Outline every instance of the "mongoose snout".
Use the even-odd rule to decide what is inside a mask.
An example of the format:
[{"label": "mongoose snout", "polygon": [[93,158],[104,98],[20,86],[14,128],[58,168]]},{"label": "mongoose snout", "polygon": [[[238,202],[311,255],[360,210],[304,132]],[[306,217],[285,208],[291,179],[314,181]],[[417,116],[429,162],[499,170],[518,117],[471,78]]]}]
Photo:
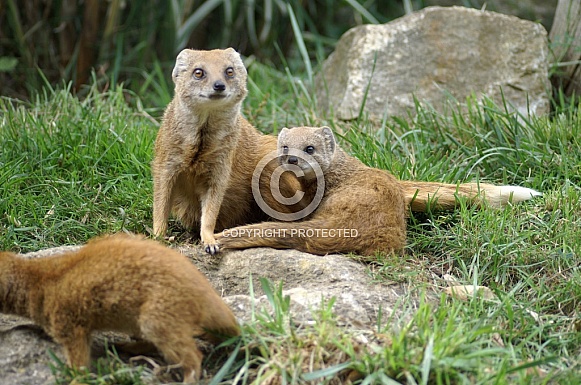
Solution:
[{"label": "mongoose snout", "polygon": [[226,85],[221,81],[216,81],[213,85],[213,89],[218,92],[221,92],[225,90],[226,89]]}]

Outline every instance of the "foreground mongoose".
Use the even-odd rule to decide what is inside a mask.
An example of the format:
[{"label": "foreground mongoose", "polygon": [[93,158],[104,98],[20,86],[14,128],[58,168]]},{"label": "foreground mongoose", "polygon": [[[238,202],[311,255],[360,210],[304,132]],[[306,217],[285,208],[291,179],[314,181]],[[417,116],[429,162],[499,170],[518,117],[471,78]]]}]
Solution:
[{"label": "foreground mongoose", "polygon": [[[266,220],[270,217],[259,206],[253,194],[253,174],[261,160],[273,153],[276,159],[277,140],[274,136],[262,134],[240,114],[241,104],[247,93],[247,73],[239,54],[229,49],[205,51],[185,49],[178,55],[172,75],[175,86],[174,98],[166,109],[155,145],[155,155],[152,165],[154,190],[153,215],[153,231],[156,236],[165,236],[170,212],[186,227],[200,230],[200,238],[207,252],[213,254],[220,249],[213,233],[228,228]],[[506,204],[512,194],[513,202],[530,198],[532,190],[510,186],[495,186],[488,184],[449,184],[409,181],[399,181],[406,201],[412,211],[426,211],[428,206],[432,209],[451,209],[457,205],[457,196],[468,197],[475,205],[485,200],[495,206]],[[270,187],[271,177],[278,166],[276,160],[267,164],[259,178],[260,199],[276,212],[295,213],[305,208],[310,202],[308,194],[299,202],[291,205],[274,197]],[[291,197],[302,188],[295,177],[288,173],[278,174],[280,194],[285,197]],[[354,199],[351,204],[358,205]]]},{"label": "foreground mongoose", "polygon": [[[200,238],[208,253],[213,254],[219,250],[213,232],[217,230],[268,219],[254,201],[251,188],[253,171],[260,160],[270,152],[276,150],[276,137],[260,134],[240,113],[241,104],[247,93],[247,73],[239,54],[232,47],[224,50],[201,51],[186,49],[178,54],[172,76],[175,86],[175,96],[166,109],[155,145],[155,154],[152,166],[154,190],[153,219],[153,231],[155,236],[165,236],[169,214],[173,213],[185,227],[200,229]],[[290,191],[284,195],[292,196],[294,191],[300,187],[293,178],[283,175],[281,179],[281,187]],[[295,209],[281,204],[270,196],[270,188],[263,191],[263,197],[269,205],[282,211]],[[260,177],[260,184],[269,183],[272,170],[277,166],[274,161]]]},{"label": "foreground mongoose", "polygon": [[169,362],[182,365],[185,382],[192,382],[200,378],[202,357],[193,337],[204,337],[215,343],[225,337],[240,335],[239,327],[233,314],[207,280],[185,256],[154,241],[126,235],[114,235],[93,240],[79,250],[45,258],[25,258],[9,252],[0,252],[0,312],[28,317],[42,327],[59,343],[63,345],[68,365],[76,367],[89,366],[91,333],[96,330],[113,330],[142,338],[154,344]]},{"label": "foreground mongoose", "polygon": [[[378,252],[388,253],[401,250],[405,246],[406,232],[406,216],[408,205],[413,205],[413,198],[408,187],[418,185],[427,187],[432,191],[435,184],[418,182],[400,182],[386,171],[369,167],[343,151],[337,144],[330,127],[299,127],[291,129],[284,128],[278,136],[279,159],[282,166],[290,169],[294,166],[300,170],[302,187],[313,195],[321,179],[324,179],[324,193],[319,206],[306,220],[294,222],[267,222],[225,230],[216,237],[223,248],[234,249],[263,246],[277,248],[292,248],[316,254],[341,253],[353,252],[362,255],[372,255]],[[530,199],[536,193],[532,190],[517,187],[512,200]],[[461,185],[461,192],[476,199],[477,188],[470,185]],[[452,185],[442,185],[444,191],[441,196],[446,204],[453,195],[447,193]],[[492,202],[497,204],[508,197],[502,194],[493,194]],[[419,200],[425,203],[426,199],[420,196]]]}]

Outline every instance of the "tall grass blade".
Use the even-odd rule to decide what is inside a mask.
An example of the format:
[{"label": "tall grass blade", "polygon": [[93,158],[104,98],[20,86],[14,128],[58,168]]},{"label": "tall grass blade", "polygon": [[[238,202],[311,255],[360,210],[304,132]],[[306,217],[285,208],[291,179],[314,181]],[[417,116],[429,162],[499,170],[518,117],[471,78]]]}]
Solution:
[{"label": "tall grass blade", "polygon": [[188,17],[184,23],[178,28],[176,52],[186,47],[188,41],[194,29],[199,26],[202,20],[205,18],[225,0],[207,0],[202,3],[192,15]]},{"label": "tall grass blade", "polygon": [[262,43],[266,42],[271,32],[272,23],[273,19],[273,0],[264,0],[263,26],[259,38],[260,42]]},{"label": "tall grass blade", "polygon": [[246,10],[247,34],[251,44],[254,48],[258,46],[258,39],[256,31],[256,21],[255,17],[256,9],[255,10],[256,4],[255,0],[246,0],[245,8]]},{"label": "tall grass blade", "polygon": [[291,23],[296,42],[303,61],[309,82],[311,85],[313,82],[313,72],[311,63],[309,55],[305,45],[302,32],[299,26],[294,12],[290,4],[287,4],[287,8],[291,21]]},{"label": "tall grass blade", "polygon": [[379,20],[377,19],[369,12],[358,2],[355,0],[345,0],[346,4],[347,3],[363,17],[368,21],[373,24],[380,24]]},{"label": "tall grass blade", "polygon": [[221,367],[218,372],[214,375],[208,385],[217,385],[221,383],[231,369],[237,357],[241,347],[241,342],[238,342],[233,351],[225,363]]},{"label": "tall grass blade", "polygon": [[429,339],[426,347],[424,353],[423,360],[421,366],[421,385],[427,385],[429,381],[429,378],[433,353],[434,345],[434,336],[432,335]]},{"label": "tall grass blade", "polygon": [[307,373],[301,374],[301,379],[305,381],[313,381],[327,377],[329,377],[337,374],[343,370],[348,368],[353,364],[350,362],[347,362],[339,364],[333,366],[322,369],[317,370]]},{"label": "tall grass blade", "polygon": [[375,51],[374,56],[373,64],[370,76],[365,89],[362,101],[360,107],[358,115],[358,120],[362,120],[364,114],[366,102],[368,97],[370,88],[373,80],[373,75],[375,71],[375,67],[377,62],[377,51],[376,53]]},{"label": "tall grass blade", "polygon": [[116,51],[112,73],[112,89],[114,89],[117,85],[121,68],[122,61],[123,55],[123,48],[124,34],[120,32],[116,37]]},{"label": "tall grass blade", "polygon": [[406,15],[413,13],[413,6],[411,0],[403,0],[404,10]]}]

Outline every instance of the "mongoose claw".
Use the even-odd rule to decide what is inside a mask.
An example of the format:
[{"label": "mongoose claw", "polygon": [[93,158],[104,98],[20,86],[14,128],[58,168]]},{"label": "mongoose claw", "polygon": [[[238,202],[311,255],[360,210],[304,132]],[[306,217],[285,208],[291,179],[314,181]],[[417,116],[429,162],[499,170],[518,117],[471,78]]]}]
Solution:
[{"label": "mongoose claw", "polygon": [[218,244],[214,244],[210,245],[205,245],[205,252],[211,255],[214,255],[218,253],[220,249]]}]

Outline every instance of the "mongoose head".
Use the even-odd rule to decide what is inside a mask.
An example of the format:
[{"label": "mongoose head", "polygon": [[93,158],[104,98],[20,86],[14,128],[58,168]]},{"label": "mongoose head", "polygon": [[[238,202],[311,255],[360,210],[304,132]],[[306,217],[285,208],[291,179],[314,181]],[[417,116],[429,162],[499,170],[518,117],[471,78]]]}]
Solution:
[{"label": "mongoose head", "polygon": [[175,84],[175,95],[192,108],[220,109],[228,105],[239,103],[244,99],[247,93],[247,72],[239,54],[232,48],[201,51],[189,49],[182,50],[177,56],[175,66],[172,72],[172,78]]},{"label": "mongoose head", "polygon": [[318,164],[323,173],[326,173],[332,165],[334,159],[336,148],[336,141],[332,131],[329,127],[307,127],[283,128],[279,134],[278,139],[278,152],[280,164],[286,167],[298,166],[302,171],[306,179],[311,179],[316,178],[316,170],[314,162]]}]

